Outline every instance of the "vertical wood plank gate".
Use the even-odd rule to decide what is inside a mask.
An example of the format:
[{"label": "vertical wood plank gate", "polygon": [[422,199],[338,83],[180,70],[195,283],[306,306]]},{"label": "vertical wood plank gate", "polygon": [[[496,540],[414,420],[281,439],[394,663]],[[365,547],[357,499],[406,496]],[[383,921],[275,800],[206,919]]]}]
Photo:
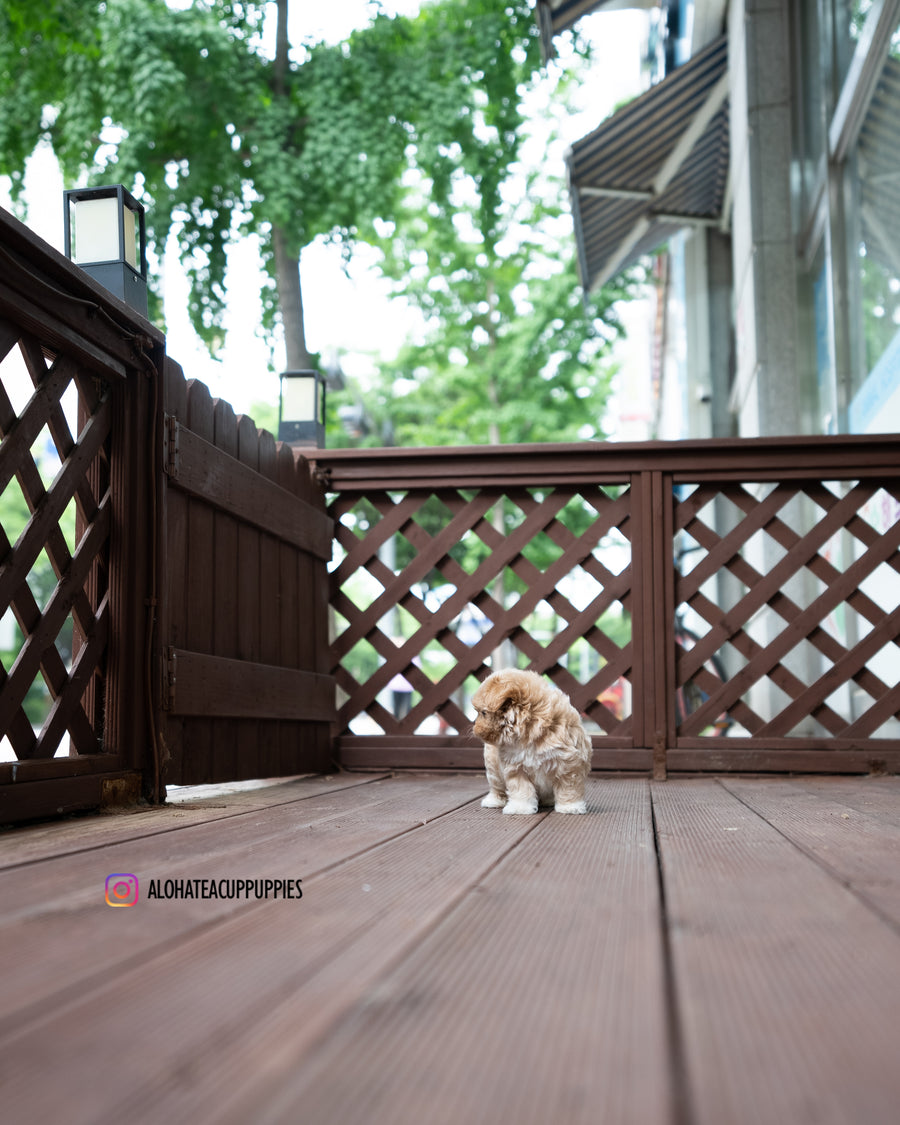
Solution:
[{"label": "vertical wood plank gate", "polygon": [[332,554],[332,525],[305,461],[221,400],[213,400],[204,384],[185,380],[178,365],[169,360],[165,369],[162,428],[162,472],[159,479],[161,541],[159,545],[161,696],[158,733],[166,782],[183,784],[275,776],[328,768],[331,762],[330,726],[334,716],[334,682],[327,669],[327,621],[325,564]]}]

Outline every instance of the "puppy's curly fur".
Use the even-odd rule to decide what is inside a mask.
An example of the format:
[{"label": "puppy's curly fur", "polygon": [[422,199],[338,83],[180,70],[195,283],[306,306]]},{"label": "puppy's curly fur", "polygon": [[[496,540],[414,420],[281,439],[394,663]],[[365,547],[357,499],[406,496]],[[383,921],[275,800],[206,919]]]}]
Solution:
[{"label": "puppy's curly fur", "polygon": [[484,760],[490,791],[481,803],[486,808],[501,808],[505,814],[529,814],[537,812],[539,804],[554,806],[558,813],[582,813],[586,811],[584,792],[591,761],[591,745],[577,712],[563,692],[534,672],[511,669],[492,673],[471,697],[477,714],[474,726],[475,735],[484,740]]}]

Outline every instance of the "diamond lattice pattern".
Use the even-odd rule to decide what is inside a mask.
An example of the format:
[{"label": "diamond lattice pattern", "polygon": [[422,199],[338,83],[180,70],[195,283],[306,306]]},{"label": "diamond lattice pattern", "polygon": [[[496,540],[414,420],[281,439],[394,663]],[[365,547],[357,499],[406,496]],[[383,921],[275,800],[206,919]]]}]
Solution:
[{"label": "diamond lattice pattern", "polygon": [[675,507],[675,611],[690,640],[677,647],[676,679],[679,692],[696,683],[701,690],[699,706],[679,716],[678,736],[697,737],[727,726],[729,736],[751,735],[759,739],[799,736],[854,740],[872,737],[897,737],[900,732],[900,655],[897,638],[900,621],[900,493],[894,482],[844,481],[683,488]]},{"label": "diamond lattice pattern", "polygon": [[478,682],[496,666],[528,667],[550,676],[582,711],[594,731],[627,735],[631,724],[631,526],[629,490],[586,486],[573,489],[444,490],[373,494],[342,492],[330,503],[341,557],[331,575],[335,627],[334,670],[342,695],[340,728],[358,734],[467,733],[473,721],[468,701]]},{"label": "diamond lattice pattern", "polygon": [[109,394],[99,380],[82,371],[74,359],[43,348],[35,338],[0,319],[0,641],[0,726],[6,733],[1,756],[22,760],[52,757],[56,754],[97,752],[98,677],[102,677],[106,650],[109,517],[108,440],[110,428]]}]

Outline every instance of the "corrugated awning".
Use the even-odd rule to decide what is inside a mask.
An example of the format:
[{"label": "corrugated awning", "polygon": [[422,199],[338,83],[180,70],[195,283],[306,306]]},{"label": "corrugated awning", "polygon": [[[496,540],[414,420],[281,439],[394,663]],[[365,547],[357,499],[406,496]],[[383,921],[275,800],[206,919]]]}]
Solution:
[{"label": "corrugated awning", "polygon": [[713,225],[721,221],[729,170],[728,59],[727,35],[720,37],[670,75],[602,123],[597,130],[574,145],[567,160],[582,283],[586,290],[599,286],[642,255],[655,249],[686,225]]},{"label": "corrugated awning", "polygon": [[607,11],[624,9],[657,7],[659,0],[603,0],[537,0],[535,11],[541,33],[541,43],[544,57],[548,59],[554,56],[553,37],[572,26],[583,16],[595,11]]}]

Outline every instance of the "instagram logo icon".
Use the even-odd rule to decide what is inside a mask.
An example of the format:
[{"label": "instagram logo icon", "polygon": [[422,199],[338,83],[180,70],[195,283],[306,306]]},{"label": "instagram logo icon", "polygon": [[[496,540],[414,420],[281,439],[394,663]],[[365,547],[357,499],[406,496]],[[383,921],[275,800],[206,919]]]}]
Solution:
[{"label": "instagram logo icon", "polygon": [[105,883],[106,897],[106,902],[109,906],[118,907],[129,907],[135,905],[138,900],[138,878],[132,874],[115,873],[108,876]]}]

